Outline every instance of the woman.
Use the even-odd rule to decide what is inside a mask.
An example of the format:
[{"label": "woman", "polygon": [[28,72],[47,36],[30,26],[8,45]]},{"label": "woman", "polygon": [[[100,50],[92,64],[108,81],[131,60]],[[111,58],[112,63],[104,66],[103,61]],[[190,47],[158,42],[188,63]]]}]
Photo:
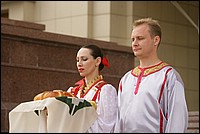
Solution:
[{"label": "woman", "polygon": [[109,84],[103,80],[103,76],[99,73],[104,67],[105,66],[109,67],[108,60],[104,57],[102,52],[100,48],[94,45],[86,45],[79,49],[76,59],[77,61],[77,68],[80,74],[80,76],[84,77],[84,78],[77,82],[76,82],[74,87],[69,89],[70,92],[79,98],[83,98],[89,101],[93,101],[96,102],[97,109],[96,110],[98,116],[96,120],[93,124],[87,131],[87,132],[92,133],[109,133],[113,132],[117,114],[117,93],[115,88],[110,84]]}]

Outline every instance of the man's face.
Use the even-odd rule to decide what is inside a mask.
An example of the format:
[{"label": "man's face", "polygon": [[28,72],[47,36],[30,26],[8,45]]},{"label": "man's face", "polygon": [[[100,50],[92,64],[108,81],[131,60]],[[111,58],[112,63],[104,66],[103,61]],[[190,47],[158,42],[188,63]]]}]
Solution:
[{"label": "man's face", "polygon": [[149,57],[150,56],[155,52],[155,43],[154,39],[155,37],[152,38],[149,31],[149,26],[146,24],[142,24],[140,25],[135,27],[132,31],[131,37],[132,41],[132,48],[134,55],[140,59]]}]

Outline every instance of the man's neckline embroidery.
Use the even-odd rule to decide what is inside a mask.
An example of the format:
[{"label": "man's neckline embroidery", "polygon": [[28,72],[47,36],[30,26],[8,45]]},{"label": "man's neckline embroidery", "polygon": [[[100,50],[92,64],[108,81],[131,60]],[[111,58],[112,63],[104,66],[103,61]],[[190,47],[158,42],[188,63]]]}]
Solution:
[{"label": "man's neckline embroidery", "polygon": [[157,65],[156,65],[149,67],[145,68],[141,68],[138,66],[132,70],[131,74],[132,72],[132,76],[133,75],[137,77],[141,74],[142,70],[144,70],[143,76],[147,76],[147,75],[151,74],[160,70],[164,67],[170,65],[164,62],[162,62],[160,63]]}]

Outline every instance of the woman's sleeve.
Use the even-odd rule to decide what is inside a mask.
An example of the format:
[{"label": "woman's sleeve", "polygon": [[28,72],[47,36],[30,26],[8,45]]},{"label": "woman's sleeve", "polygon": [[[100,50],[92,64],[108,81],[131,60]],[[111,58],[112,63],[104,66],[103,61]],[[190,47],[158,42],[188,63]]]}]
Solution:
[{"label": "woman's sleeve", "polygon": [[116,120],[117,114],[117,92],[115,88],[110,84],[105,84],[101,89],[99,103],[98,101],[97,108],[98,117],[97,119],[94,123],[90,128],[88,131],[88,132],[97,133],[108,133],[113,132]]}]

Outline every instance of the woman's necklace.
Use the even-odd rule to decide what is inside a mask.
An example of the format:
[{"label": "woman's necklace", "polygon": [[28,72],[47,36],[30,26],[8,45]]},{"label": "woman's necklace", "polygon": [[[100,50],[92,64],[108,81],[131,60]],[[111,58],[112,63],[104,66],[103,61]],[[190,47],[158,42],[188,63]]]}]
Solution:
[{"label": "woman's necklace", "polygon": [[101,80],[103,80],[103,76],[101,75],[100,75],[96,77],[91,81],[87,84],[85,83],[83,87],[81,92],[81,96],[84,96],[85,94],[91,87],[92,86],[98,81]]}]

